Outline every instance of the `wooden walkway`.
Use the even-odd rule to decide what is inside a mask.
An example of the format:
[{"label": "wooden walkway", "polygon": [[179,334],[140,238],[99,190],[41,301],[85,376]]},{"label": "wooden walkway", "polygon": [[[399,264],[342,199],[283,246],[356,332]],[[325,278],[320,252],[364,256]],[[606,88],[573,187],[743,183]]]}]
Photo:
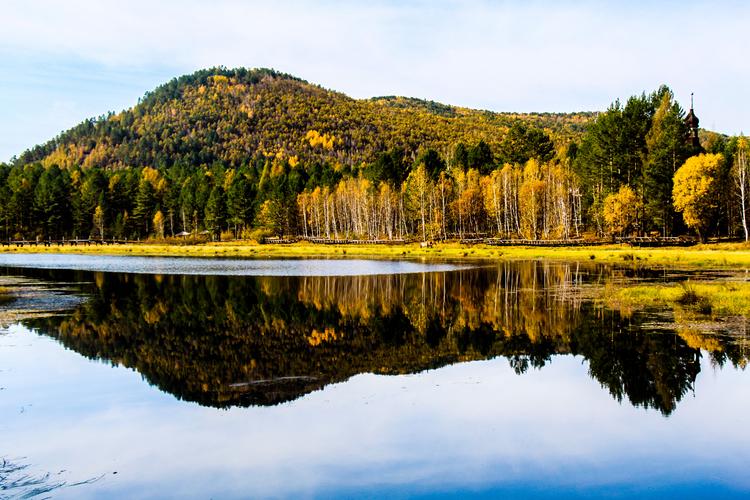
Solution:
[{"label": "wooden walkway", "polygon": [[695,244],[695,240],[681,237],[625,237],[621,238],[619,237],[614,239],[618,243],[628,244],[632,246],[645,247],[679,246],[689,246]]},{"label": "wooden walkway", "polygon": [[581,246],[595,244],[599,244],[601,243],[579,239],[568,239],[546,240],[516,239],[488,238],[480,241],[482,243],[493,246],[524,246],[547,247],[558,247]]},{"label": "wooden walkway", "polygon": [[361,239],[334,239],[312,238],[308,238],[304,240],[318,244],[328,244],[345,245],[349,244],[356,245],[391,245],[409,243],[409,240],[397,239],[390,240],[384,239],[365,240]]},{"label": "wooden walkway", "polygon": [[642,247],[688,246],[696,243],[693,239],[678,237],[628,237],[624,238],[615,238],[615,240],[586,240],[582,238],[570,239],[544,240],[487,238],[467,239],[459,240],[463,244],[484,244],[494,246],[516,246],[551,247],[601,246],[616,243]]},{"label": "wooden walkway", "polygon": [[49,239],[47,240],[40,240],[36,241],[32,240],[6,240],[0,241],[0,246],[16,247],[35,246],[49,247],[54,246],[73,246],[110,245],[136,243],[135,241],[122,240],[82,239],[63,239],[55,240]]},{"label": "wooden walkway", "polygon": [[[494,246],[562,247],[587,246],[597,246],[615,243],[641,247],[686,246],[695,244],[695,240],[690,238],[676,237],[619,237],[612,240],[586,240],[582,238],[570,239],[544,240],[489,238],[477,238],[462,238],[459,243],[468,245],[483,244]],[[288,238],[268,237],[261,240],[262,244],[292,244],[302,241],[306,241],[314,244],[331,245],[394,245],[420,242],[415,239],[378,239],[372,240],[362,239],[308,238],[300,237]],[[102,239],[49,239],[45,240],[0,240],[0,246],[11,247],[33,247],[112,245],[135,244],[143,242],[132,240]]]},{"label": "wooden walkway", "polygon": [[[483,244],[493,246],[557,247],[583,247],[608,245],[615,243],[643,247],[680,246],[688,246],[695,243],[694,239],[678,237],[631,237],[596,240],[589,240],[581,238],[545,240],[489,238],[477,237],[459,239],[459,243],[468,245]],[[360,239],[310,238],[299,237],[293,238],[273,238],[263,238],[262,243],[267,244],[292,244],[301,241],[306,241],[314,244],[331,245],[390,245],[421,242],[415,239],[407,240],[401,239],[385,240],[381,239],[373,240]]]},{"label": "wooden walkway", "polygon": [[287,238],[267,237],[262,240],[262,244],[292,244],[301,241],[305,241],[316,244],[333,245],[391,245],[408,243],[412,242],[410,240],[398,239],[387,240],[381,239],[374,240],[360,239],[345,239],[311,238],[297,237],[299,238]]}]

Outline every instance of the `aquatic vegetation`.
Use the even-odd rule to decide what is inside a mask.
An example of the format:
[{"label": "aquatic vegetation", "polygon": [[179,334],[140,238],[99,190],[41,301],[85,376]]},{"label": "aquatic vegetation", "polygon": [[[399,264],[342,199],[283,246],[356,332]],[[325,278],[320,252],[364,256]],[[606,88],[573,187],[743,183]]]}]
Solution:
[{"label": "aquatic vegetation", "polygon": [[750,317],[750,282],[726,281],[722,282],[696,282],[669,284],[616,285],[607,287],[602,292],[602,301],[609,306],[624,312],[630,312],[652,308],[678,308],[689,311],[697,312],[714,318],[728,316],[743,316]]},{"label": "aquatic vegetation", "polygon": [[712,306],[711,299],[707,296],[700,293],[696,290],[695,286],[689,283],[681,283],[680,285],[682,289],[681,295],[677,298],[676,302],[682,306],[694,308],[698,313],[709,315],[712,310]]},{"label": "aquatic vegetation", "polygon": [[94,483],[100,480],[103,475],[82,481],[70,483],[63,479],[64,472],[33,474],[28,463],[19,460],[10,460],[4,457],[0,457],[0,498],[31,498],[40,497],[49,498],[49,495],[65,488],[75,487]]},{"label": "aquatic vegetation", "polygon": [[13,300],[13,297],[10,291],[10,290],[5,287],[0,287],[0,305],[3,304],[7,303]]}]

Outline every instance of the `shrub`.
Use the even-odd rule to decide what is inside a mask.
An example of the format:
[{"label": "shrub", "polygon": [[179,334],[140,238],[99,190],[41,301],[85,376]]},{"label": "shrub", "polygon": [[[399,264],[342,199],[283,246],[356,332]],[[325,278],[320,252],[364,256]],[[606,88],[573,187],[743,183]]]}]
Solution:
[{"label": "shrub", "polygon": [[681,284],[682,292],[677,301],[678,304],[696,309],[700,314],[710,314],[712,310],[712,305],[709,298],[698,293],[694,286],[688,283]]},{"label": "shrub", "polygon": [[262,242],[264,238],[272,236],[274,233],[272,229],[264,228],[257,228],[248,232],[246,237],[250,240],[258,243]]}]

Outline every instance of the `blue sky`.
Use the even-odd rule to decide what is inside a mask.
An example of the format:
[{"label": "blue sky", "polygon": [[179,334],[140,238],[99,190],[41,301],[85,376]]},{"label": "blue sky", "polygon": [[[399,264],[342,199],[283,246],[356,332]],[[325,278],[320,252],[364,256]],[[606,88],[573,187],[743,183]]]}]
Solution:
[{"label": "blue sky", "polygon": [[130,107],[147,91],[172,77],[210,66],[271,67],[356,97],[397,94],[498,111],[571,111],[604,109],[615,99],[654,89],[664,82],[669,85],[686,108],[691,91],[696,93],[696,111],[704,127],[733,134],[748,130],[750,73],[750,3],[738,1],[711,2],[433,1],[309,1],[169,0],[90,1],[3,0],[0,34],[0,162],[87,118]]}]

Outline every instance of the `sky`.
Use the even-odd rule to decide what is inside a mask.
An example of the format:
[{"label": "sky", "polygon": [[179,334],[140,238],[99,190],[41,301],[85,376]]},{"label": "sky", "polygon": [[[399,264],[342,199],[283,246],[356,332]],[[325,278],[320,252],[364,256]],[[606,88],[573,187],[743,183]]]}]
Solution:
[{"label": "sky", "polygon": [[690,93],[695,92],[695,109],[702,127],[733,135],[750,129],[750,2],[737,1],[517,1],[383,0],[355,1],[127,0],[2,0],[0,26],[0,161],[4,161],[88,118],[132,107],[146,92],[176,76],[207,67],[270,67],[358,98],[388,95],[418,97],[471,108],[524,112],[538,111],[563,112],[604,110],[613,101],[669,84],[682,106],[689,109]]}]

